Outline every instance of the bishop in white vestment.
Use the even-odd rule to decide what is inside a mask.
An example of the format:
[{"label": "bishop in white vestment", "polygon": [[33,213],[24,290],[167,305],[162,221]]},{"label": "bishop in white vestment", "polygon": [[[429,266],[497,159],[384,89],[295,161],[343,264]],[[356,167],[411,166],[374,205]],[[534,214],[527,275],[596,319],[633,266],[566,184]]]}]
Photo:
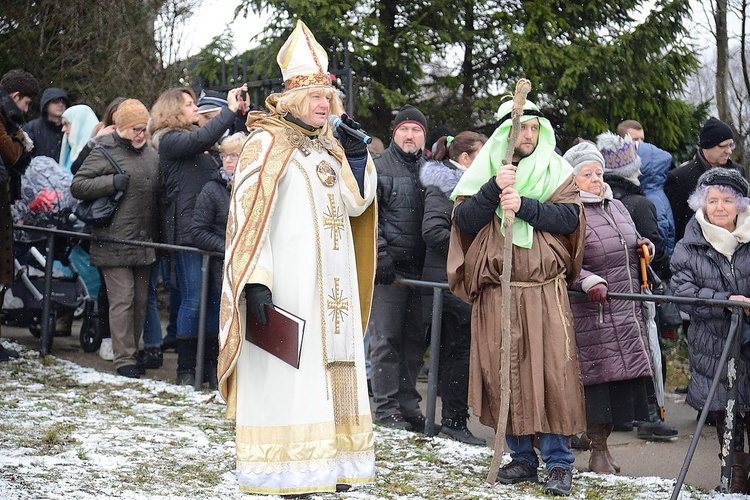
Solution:
[{"label": "bishop in white vestment", "polygon": [[[375,267],[377,222],[375,206],[376,174],[369,154],[355,170],[326,121],[330,112],[340,112],[338,100],[327,73],[327,55],[301,21],[277,57],[285,80],[285,92],[269,96],[265,104],[269,112],[252,112],[247,120],[250,132],[235,172],[227,231],[227,244],[222,295],[219,370],[220,393],[228,403],[228,416],[236,418],[237,475],[240,489],[251,493],[288,494],[335,491],[338,486],[372,482],[375,471],[372,425],[364,366],[363,333],[369,313]],[[306,320],[298,370],[245,340],[246,310],[245,289],[246,285],[266,287],[274,305]]]}]

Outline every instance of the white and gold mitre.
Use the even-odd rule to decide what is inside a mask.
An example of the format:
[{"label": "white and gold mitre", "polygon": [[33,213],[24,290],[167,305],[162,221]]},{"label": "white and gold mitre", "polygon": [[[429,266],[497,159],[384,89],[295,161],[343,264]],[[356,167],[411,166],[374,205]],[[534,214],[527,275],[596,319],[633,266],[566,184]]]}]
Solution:
[{"label": "white and gold mitre", "polygon": [[277,61],[281,69],[285,91],[322,86],[331,87],[331,82],[328,70],[328,57],[325,50],[316,40],[314,36],[304,22],[298,20],[295,28],[277,55]]}]

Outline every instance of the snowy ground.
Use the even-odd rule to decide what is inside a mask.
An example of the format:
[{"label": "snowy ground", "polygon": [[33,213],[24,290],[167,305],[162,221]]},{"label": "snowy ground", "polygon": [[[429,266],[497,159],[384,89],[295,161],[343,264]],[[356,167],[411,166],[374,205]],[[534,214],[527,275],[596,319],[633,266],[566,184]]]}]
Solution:
[{"label": "snowy ground", "polygon": [[[92,499],[96,498],[161,499],[194,498],[238,499],[263,498],[239,493],[234,474],[233,423],[223,417],[223,407],[212,392],[196,393],[191,389],[149,379],[131,380],[86,368],[52,356],[41,358],[17,344],[5,341],[5,345],[21,351],[21,358],[0,365],[0,499]],[[510,487],[484,485],[492,451],[440,438],[426,438],[412,433],[376,428],[377,478],[374,484],[343,494],[310,495],[309,499],[522,499],[545,498],[541,485],[522,484]],[[572,499],[665,499],[671,496],[674,481],[657,478],[635,478],[576,473]],[[739,495],[720,495],[684,487],[680,499],[747,498]]]}]

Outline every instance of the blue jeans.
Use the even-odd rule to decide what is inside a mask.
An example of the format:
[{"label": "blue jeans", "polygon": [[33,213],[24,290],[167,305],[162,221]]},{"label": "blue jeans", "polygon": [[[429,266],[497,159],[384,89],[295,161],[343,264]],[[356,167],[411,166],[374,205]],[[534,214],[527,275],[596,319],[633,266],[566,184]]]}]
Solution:
[{"label": "blue jeans", "polygon": [[159,278],[161,277],[162,281],[169,292],[169,323],[167,327],[167,337],[176,338],[176,326],[177,316],[180,300],[179,291],[176,287],[172,287],[170,281],[170,269],[169,260],[164,257],[159,257],[157,261],[153,266],[149,284],[146,315],[143,334],[144,344],[144,348],[150,348],[161,347],[163,334],[160,315],[158,309],[156,297],[156,290]]},{"label": "blue jeans", "polygon": [[[555,467],[560,467],[567,470],[572,470],[575,457],[570,448],[568,436],[540,433],[538,433],[541,457],[545,464],[548,471]],[[534,448],[534,435],[522,435],[520,436],[506,436],[506,443],[511,452],[511,459],[527,463],[537,468],[540,463]]]},{"label": "blue jeans", "polygon": [[[193,339],[198,337],[198,331],[202,274],[201,275],[202,255],[184,252],[174,252],[172,255],[174,268],[181,299],[177,319],[177,339]],[[219,326],[220,295],[214,288],[209,286],[205,331],[207,336],[218,334]]]}]

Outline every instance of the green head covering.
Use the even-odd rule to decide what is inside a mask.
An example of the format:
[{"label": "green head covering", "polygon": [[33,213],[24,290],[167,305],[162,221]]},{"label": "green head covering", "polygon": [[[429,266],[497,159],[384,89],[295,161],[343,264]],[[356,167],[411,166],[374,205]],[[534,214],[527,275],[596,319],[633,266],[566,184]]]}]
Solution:
[{"label": "green head covering", "polygon": [[[541,202],[547,201],[552,194],[572,174],[572,166],[555,152],[555,141],[554,132],[549,121],[540,115],[538,107],[532,102],[527,100],[524,106],[524,113],[520,118],[521,123],[538,118],[540,126],[538,142],[532,154],[519,162],[516,174],[516,182],[513,187],[518,191],[520,196],[535,199]],[[489,179],[495,177],[504,160],[509,136],[512,125],[510,114],[514,102],[510,100],[503,103],[498,110],[496,117],[502,121],[474,160],[470,168],[464,173],[451,196],[454,201],[457,197],[474,195]],[[529,249],[533,242],[533,228],[525,221],[515,217],[513,228],[513,245]],[[503,219],[503,210],[498,206],[496,214]]]}]

